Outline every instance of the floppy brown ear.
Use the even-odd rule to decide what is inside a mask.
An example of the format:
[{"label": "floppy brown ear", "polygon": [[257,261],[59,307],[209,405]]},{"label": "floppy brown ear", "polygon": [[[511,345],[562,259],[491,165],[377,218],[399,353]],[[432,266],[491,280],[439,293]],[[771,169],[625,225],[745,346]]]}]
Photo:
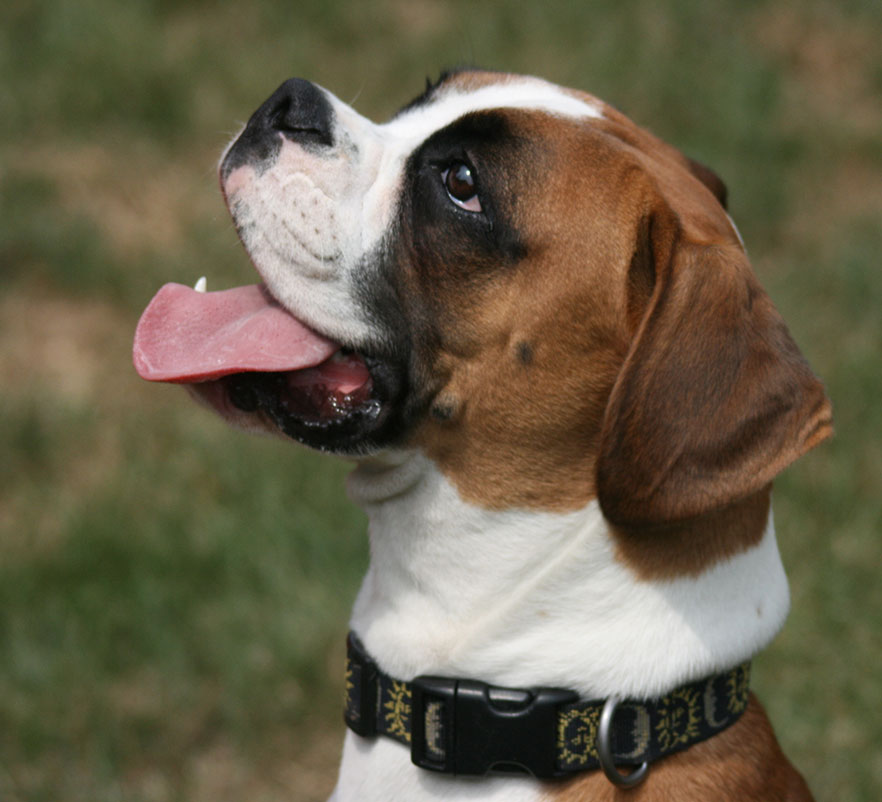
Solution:
[{"label": "floppy brown ear", "polygon": [[[614,525],[638,527],[683,521],[726,506],[764,488],[786,466],[832,433],[831,407],[820,381],[814,376],[786,329],[784,322],[753,275],[743,252],[735,245],[700,245],[679,241],[668,232],[668,242],[654,252],[654,281],[626,359],[614,386],[605,414],[597,472],[598,499],[605,515]],[[630,282],[637,288],[649,286],[646,279]]]}]

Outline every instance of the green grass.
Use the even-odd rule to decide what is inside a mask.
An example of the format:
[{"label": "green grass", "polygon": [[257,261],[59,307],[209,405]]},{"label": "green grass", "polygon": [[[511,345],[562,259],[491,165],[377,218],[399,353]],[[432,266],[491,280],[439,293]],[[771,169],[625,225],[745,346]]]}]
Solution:
[{"label": "green grass", "polygon": [[468,3],[439,0],[256,2],[248,5],[167,0],[7,0],[0,11],[0,640],[0,800],[63,802],[126,800],[324,799],[333,782],[338,742],[341,637],[366,554],[363,516],[342,499],[343,465],[279,443],[234,433],[172,388],[147,385],[134,378],[128,350],[138,313],[160,283],[207,277],[214,288],[254,280],[218,194],[213,166],[227,139],[279,82],[292,74],[313,78],[376,119],[389,115],[444,66],[468,63],[534,73],[595,92],[718,171],[729,185],[732,209],[760,275],[834,400],[837,436],[780,477],[775,498],[779,538],[792,583],[794,610],[783,633],[756,662],[755,682],[785,747],[822,801],[882,799],[882,584],[877,580],[882,526],[882,272],[878,268],[882,242],[882,10],[877,2],[809,0],[800,4],[627,0]]}]

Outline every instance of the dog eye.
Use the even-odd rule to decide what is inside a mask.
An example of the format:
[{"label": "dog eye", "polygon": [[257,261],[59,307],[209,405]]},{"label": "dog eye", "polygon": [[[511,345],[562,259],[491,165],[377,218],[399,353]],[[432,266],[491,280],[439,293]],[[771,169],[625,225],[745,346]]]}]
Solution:
[{"label": "dog eye", "polygon": [[476,183],[472,168],[464,162],[454,162],[440,174],[448,195],[457,206],[471,212],[482,212],[482,207],[476,189]]}]

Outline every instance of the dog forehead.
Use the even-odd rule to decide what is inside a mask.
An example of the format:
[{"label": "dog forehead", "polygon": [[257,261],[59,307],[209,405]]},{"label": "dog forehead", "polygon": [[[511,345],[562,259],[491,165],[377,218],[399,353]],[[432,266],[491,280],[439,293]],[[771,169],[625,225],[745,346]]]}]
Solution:
[{"label": "dog forehead", "polygon": [[408,142],[413,148],[431,135],[470,113],[499,109],[515,109],[541,112],[555,117],[600,119],[604,116],[601,103],[589,96],[578,94],[538,78],[506,75],[494,77],[488,81],[475,80],[477,74],[465,74],[442,84],[429,92],[426,98],[415,103],[380,127],[388,137]]}]

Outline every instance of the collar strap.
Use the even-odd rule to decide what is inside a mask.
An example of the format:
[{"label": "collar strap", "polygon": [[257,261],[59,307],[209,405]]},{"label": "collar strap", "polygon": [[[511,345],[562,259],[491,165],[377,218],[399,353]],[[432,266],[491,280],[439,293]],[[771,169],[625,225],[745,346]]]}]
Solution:
[{"label": "collar strap", "polygon": [[[750,663],[676,688],[663,697],[649,701],[581,700],[574,691],[548,688],[514,689],[491,686],[475,680],[421,675],[412,681],[400,681],[381,672],[354,633],[348,634],[345,719],[347,726],[361,736],[386,735],[410,747],[412,763],[426,769],[457,775],[483,775],[490,771],[525,771],[539,778],[566,777],[576,772],[603,768],[609,777],[614,765],[631,766],[646,764],[707,739],[736,722],[748,704]],[[598,753],[598,732],[602,732],[601,752],[611,756],[611,764]]]}]

